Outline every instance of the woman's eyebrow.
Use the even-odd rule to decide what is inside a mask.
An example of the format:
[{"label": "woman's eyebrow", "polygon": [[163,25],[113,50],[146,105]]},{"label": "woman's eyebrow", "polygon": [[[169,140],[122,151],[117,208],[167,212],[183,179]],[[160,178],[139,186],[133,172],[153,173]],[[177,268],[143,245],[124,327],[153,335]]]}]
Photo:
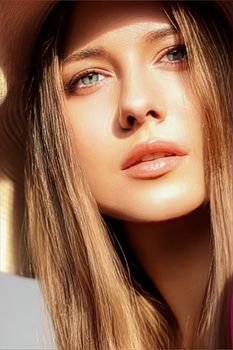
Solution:
[{"label": "woman's eyebrow", "polygon": [[[82,49],[68,56],[62,60],[62,64],[74,62],[82,60],[87,58],[94,57],[102,57],[107,58],[111,55],[110,54],[107,49],[104,48],[100,46],[96,47],[88,47],[84,49]],[[178,32],[175,28],[170,26],[166,26],[166,27],[153,30],[150,31],[144,34],[141,38],[141,39],[146,41],[155,42],[158,40],[167,36],[177,34]]]},{"label": "woman's eyebrow", "polygon": [[177,34],[179,33],[175,27],[170,26],[166,26],[166,27],[153,30],[150,31],[146,33],[142,36],[142,39],[146,41],[154,42],[158,40],[167,36]]},{"label": "woman's eyebrow", "polygon": [[97,47],[89,47],[85,49],[82,49],[68,56],[64,59],[62,60],[62,64],[69,62],[73,62],[82,60],[86,58],[93,57],[103,57],[107,58],[109,56],[109,52],[105,49],[99,46]]}]

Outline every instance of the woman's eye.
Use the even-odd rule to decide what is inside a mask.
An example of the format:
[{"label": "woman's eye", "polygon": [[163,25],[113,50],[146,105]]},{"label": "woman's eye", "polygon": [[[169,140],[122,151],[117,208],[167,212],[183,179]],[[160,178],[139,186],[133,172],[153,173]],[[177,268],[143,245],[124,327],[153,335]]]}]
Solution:
[{"label": "woman's eye", "polygon": [[161,63],[166,64],[176,64],[181,62],[179,61],[183,61],[186,60],[187,56],[186,48],[185,45],[181,45],[171,49],[170,49],[165,53],[160,61]]},{"label": "woman's eye", "polygon": [[86,86],[92,85],[99,81],[100,81],[100,77],[99,79],[100,74],[95,72],[91,73],[89,73],[86,75],[80,78],[78,82],[82,83],[81,84],[81,85]]},{"label": "woman's eye", "polygon": [[103,75],[99,73],[94,71],[89,71],[91,72],[84,72],[76,76],[65,86],[65,90],[69,92],[72,92],[77,89],[84,89],[93,87],[99,84],[104,78],[104,76]]}]

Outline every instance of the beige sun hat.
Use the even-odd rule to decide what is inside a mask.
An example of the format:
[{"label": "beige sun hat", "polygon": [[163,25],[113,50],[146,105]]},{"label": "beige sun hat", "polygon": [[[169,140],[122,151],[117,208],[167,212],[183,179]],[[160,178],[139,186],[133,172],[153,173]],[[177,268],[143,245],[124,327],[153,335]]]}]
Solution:
[{"label": "beige sun hat", "polygon": [[[22,123],[18,115],[14,104],[15,98],[20,90],[27,73],[27,67],[30,61],[31,51],[38,32],[48,12],[56,5],[58,1],[26,0],[0,0],[0,271],[27,276],[30,276],[30,267],[24,243],[24,230],[23,226],[24,208],[23,170],[24,158],[23,136]],[[218,1],[217,3],[231,20],[233,20],[233,1]]]}]

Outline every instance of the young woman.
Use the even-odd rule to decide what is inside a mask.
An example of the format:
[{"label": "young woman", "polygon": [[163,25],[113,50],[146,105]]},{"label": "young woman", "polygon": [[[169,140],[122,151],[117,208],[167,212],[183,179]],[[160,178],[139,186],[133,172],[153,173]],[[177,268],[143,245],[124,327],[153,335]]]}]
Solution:
[{"label": "young woman", "polygon": [[209,2],[89,2],[59,2],[49,14],[34,46],[30,72],[21,97],[21,110],[27,124],[27,139],[25,177],[28,247],[35,276],[40,282],[53,322],[57,349],[115,349],[230,349],[230,298],[232,291],[233,252],[232,183],[232,29],[227,13],[223,12],[218,4]]}]

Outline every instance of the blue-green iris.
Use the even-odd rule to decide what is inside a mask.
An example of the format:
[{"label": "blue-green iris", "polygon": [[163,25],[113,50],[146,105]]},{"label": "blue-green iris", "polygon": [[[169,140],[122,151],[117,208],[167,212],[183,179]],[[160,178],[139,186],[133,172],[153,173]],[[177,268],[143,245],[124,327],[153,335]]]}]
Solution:
[{"label": "blue-green iris", "polygon": [[98,73],[91,73],[85,76],[86,77],[81,78],[81,82],[85,85],[92,84],[98,81]]}]

